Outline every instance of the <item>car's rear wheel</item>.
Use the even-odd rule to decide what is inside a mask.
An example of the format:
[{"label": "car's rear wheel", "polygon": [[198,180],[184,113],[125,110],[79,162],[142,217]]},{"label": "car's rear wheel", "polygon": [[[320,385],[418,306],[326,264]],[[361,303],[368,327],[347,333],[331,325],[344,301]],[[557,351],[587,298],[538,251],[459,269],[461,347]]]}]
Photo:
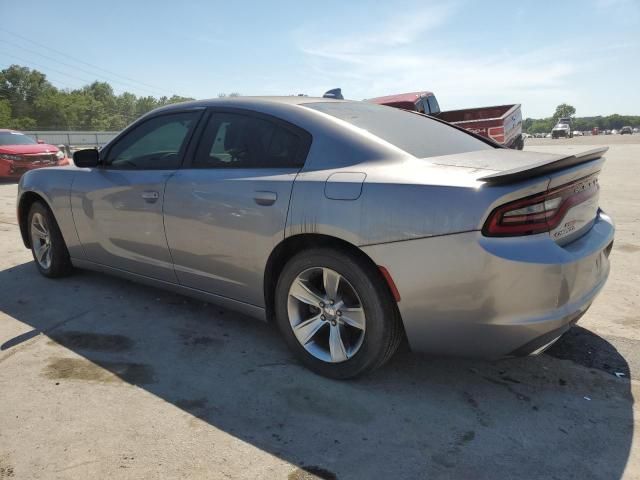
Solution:
[{"label": "car's rear wheel", "polygon": [[67,275],[72,271],[72,266],[67,248],[56,221],[49,208],[40,202],[35,202],[31,207],[28,218],[29,235],[33,257],[36,265],[41,274],[47,277],[53,278]]},{"label": "car's rear wheel", "polygon": [[308,368],[324,376],[341,379],[353,377],[369,372],[385,363],[397,349],[402,337],[402,327],[394,302],[376,267],[362,258],[343,251],[324,248],[318,248],[301,252],[289,260],[283,270],[276,287],[275,308],[277,322],[289,347]]}]

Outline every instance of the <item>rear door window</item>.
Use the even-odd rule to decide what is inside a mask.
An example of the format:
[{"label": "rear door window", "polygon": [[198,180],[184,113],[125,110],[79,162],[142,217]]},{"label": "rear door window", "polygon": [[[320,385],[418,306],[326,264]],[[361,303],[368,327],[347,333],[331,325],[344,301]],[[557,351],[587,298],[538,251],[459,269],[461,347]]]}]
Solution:
[{"label": "rear door window", "polygon": [[303,104],[304,107],[319,111],[347,122],[367,132],[376,136],[418,158],[423,158],[497,148],[465,132],[431,117],[395,108],[363,102],[312,102]]},{"label": "rear door window", "polygon": [[245,114],[226,112],[214,112],[209,118],[191,166],[195,168],[300,168],[303,164],[305,159],[301,155],[304,145],[303,139],[296,133],[278,123],[254,116]]}]

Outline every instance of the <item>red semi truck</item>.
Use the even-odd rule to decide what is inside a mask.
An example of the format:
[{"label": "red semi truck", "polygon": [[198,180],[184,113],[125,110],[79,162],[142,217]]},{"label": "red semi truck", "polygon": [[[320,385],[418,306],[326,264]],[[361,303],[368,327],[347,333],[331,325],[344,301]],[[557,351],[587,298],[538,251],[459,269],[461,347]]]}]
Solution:
[{"label": "red semi truck", "polygon": [[492,140],[506,147],[522,150],[524,144],[522,137],[522,117],[520,104],[505,105],[446,111],[441,111],[435,95],[431,92],[423,91],[406,93],[368,99],[369,102],[418,112],[433,116]]}]

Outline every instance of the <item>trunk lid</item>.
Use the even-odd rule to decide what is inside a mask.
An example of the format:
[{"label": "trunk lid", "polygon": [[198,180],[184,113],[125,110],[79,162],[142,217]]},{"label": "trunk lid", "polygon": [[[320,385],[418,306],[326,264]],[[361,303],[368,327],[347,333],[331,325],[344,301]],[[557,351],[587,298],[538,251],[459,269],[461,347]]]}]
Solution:
[{"label": "trunk lid", "polygon": [[454,155],[430,159],[434,164],[456,166],[496,171],[494,173],[477,178],[490,185],[497,185],[510,184],[540,176],[547,175],[601,158],[609,147],[600,147],[577,153],[565,154],[534,152],[518,152],[502,149],[477,151],[462,155]]}]

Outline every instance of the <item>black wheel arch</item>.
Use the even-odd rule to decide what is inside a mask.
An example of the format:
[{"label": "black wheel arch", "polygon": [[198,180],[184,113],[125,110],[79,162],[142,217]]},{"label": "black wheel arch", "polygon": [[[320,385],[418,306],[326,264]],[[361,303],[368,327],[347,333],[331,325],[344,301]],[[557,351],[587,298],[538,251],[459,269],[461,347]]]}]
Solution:
[{"label": "black wheel arch", "polygon": [[28,222],[29,212],[33,204],[38,201],[44,205],[48,209],[53,212],[49,204],[43,196],[33,191],[25,191],[21,196],[18,202],[17,211],[17,215],[21,236],[24,244],[26,248],[31,248],[31,244],[28,229]]},{"label": "black wheel arch", "polygon": [[339,238],[328,235],[315,234],[300,234],[287,237],[275,247],[269,257],[265,268],[263,284],[267,322],[272,322],[275,314],[275,290],[278,279],[287,261],[299,252],[309,248],[326,247],[349,253],[360,258],[372,266],[377,273],[379,279],[388,291],[390,297],[394,304],[398,318],[401,318],[395,299],[387,282],[376,263],[368,255],[355,245]]}]

